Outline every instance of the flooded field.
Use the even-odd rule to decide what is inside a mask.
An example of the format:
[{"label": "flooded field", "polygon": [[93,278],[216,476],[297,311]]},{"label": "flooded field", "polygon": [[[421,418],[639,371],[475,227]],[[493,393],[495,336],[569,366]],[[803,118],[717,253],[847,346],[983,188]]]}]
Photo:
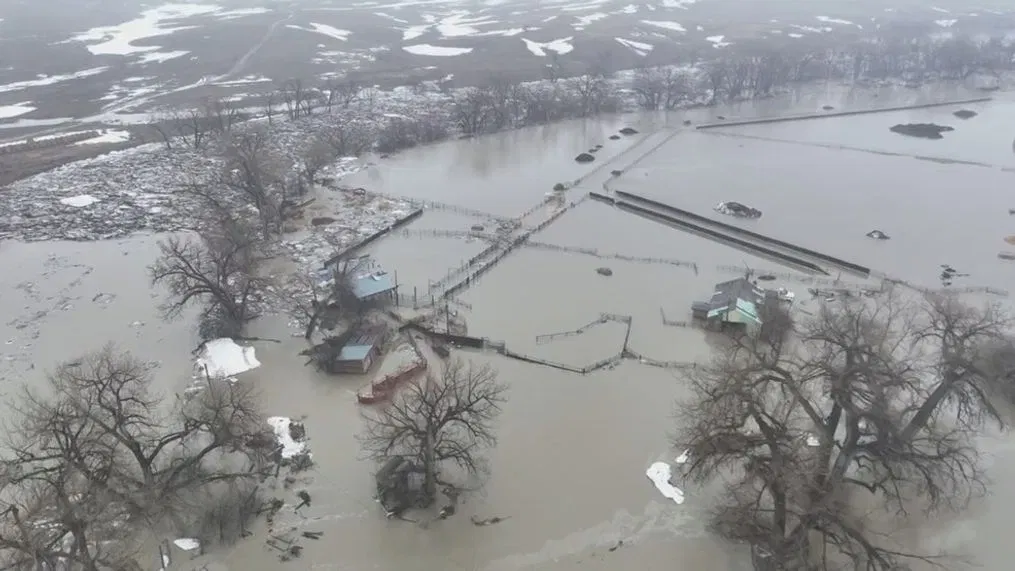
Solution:
[{"label": "flooded field", "polygon": [[[999,128],[1015,115],[1015,105],[1002,101],[974,107],[981,115],[965,122],[947,120],[957,129],[939,141],[907,140],[886,130],[891,124],[920,120],[946,121],[951,109],[730,128],[708,134],[681,127],[682,120],[810,110],[825,105],[864,107],[862,96],[827,92],[784,101],[666,116],[628,116],[545,127],[417,149],[383,161],[343,183],[419,200],[441,202],[512,219],[538,205],[556,182],[580,180],[566,195],[567,203],[606,187],[641,193],[725,222],[736,222],[711,210],[718,200],[738,200],[763,210],[763,218],[741,224],[935,288],[940,263],[971,274],[955,283],[1011,289],[1010,266],[996,257],[1015,227],[1005,195],[1014,175],[999,169],[883,155],[882,150],[1010,165],[1011,136]],[[305,346],[279,318],[264,318],[249,333],[281,342],[256,344],[261,367],[244,378],[260,386],[267,413],[305,418],[317,468],[301,486],[315,498],[299,516],[285,509],[277,523],[325,533],[322,542],[306,542],[302,559],[282,565],[258,533],[230,550],[204,556],[209,569],[484,570],[747,569],[743,548],[719,543],[705,532],[700,518],[714,490],[686,489],[688,501],[678,506],[662,497],[643,475],[647,465],[678,453],[669,447],[672,403],[684,390],[675,372],[628,359],[584,377],[481,353],[460,352],[460,356],[495,366],[511,389],[491,458],[493,474],[484,493],[468,500],[457,516],[426,528],[385,518],[373,500],[372,466],[361,459],[355,436],[361,424],[355,393],[364,378],[320,376],[297,354]],[[690,303],[710,295],[714,283],[737,277],[740,266],[777,274],[772,286],[795,290],[802,311],[817,307],[805,290],[814,280],[778,264],[593,201],[583,201],[516,250],[460,296],[470,334],[504,342],[514,351],[582,367],[618,353],[628,326],[611,319],[580,334],[549,340],[538,336],[577,330],[608,314],[630,317],[630,349],[651,359],[674,361],[707,360],[709,343],[701,331],[662,322],[688,320]],[[156,255],[153,237],[102,243],[0,245],[0,263],[15,270],[0,276],[0,296],[7,319],[2,326],[4,393],[21,381],[38,382],[48,366],[111,341],[162,364],[159,375],[167,391],[180,390],[190,378],[189,354],[196,344],[192,317],[165,325],[157,317],[158,294],[149,291],[145,267]],[[487,246],[485,240],[457,235],[477,224],[492,232],[492,218],[444,210],[429,210],[417,221],[368,248],[385,268],[397,272],[402,291],[423,290]],[[942,518],[912,533],[916,541],[972,554],[988,570],[1001,570],[1015,553],[1000,536],[1015,488],[1005,483],[1015,467],[1015,447],[1004,437],[985,443],[996,484],[993,500],[980,502],[958,519]],[[577,165],[572,157],[596,144],[605,145],[593,165]],[[468,517],[509,517],[494,527],[474,527]],[[630,124],[641,134],[613,142],[607,136]],[[893,238],[878,242],[863,235],[876,227]],[[878,152],[836,149],[810,143],[847,145]],[[779,138],[797,143],[763,141],[742,136]]]}]

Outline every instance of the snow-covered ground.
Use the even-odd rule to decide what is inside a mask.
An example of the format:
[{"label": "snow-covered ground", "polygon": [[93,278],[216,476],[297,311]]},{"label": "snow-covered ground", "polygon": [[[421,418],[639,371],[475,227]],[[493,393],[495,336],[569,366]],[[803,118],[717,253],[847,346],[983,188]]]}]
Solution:
[{"label": "snow-covered ground", "polygon": [[[354,71],[364,77],[376,69],[380,77],[390,79],[392,68],[422,73],[442,71],[463,77],[489,74],[494,65],[512,57],[511,69],[526,69],[538,77],[545,57],[562,57],[561,64],[585,65],[591,59],[610,52],[616,65],[638,65],[630,58],[675,58],[709,47],[722,50],[746,40],[820,41],[840,35],[881,32],[897,23],[925,25],[943,35],[1003,29],[998,19],[1015,17],[1015,10],[997,0],[989,0],[975,10],[952,0],[941,6],[876,6],[871,2],[790,3],[762,0],[744,5],[728,0],[651,0],[635,3],[628,0],[546,0],[534,4],[520,0],[493,0],[469,4],[454,0],[398,0],[344,4],[313,0],[294,5],[272,1],[258,7],[226,5],[204,0],[148,4],[129,17],[129,9],[102,26],[73,31],[31,50],[31,60],[14,53],[0,73],[0,127],[31,127],[37,120],[68,116],[60,108],[63,98],[51,87],[88,83],[90,93],[105,93],[84,104],[105,105],[123,111],[140,107],[166,95],[196,93],[211,83],[222,86],[248,76],[264,76],[277,83],[297,76],[309,82]],[[93,64],[33,78],[28,73],[46,60],[49,46],[59,47],[51,57],[63,57],[67,49],[78,49],[92,58]],[[131,66],[144,68],[145,80],[125,90],[123,79]],[[60,69],[59,60],[53,60],[45,69]],[[4,26],[17,27],[15,13]],[[4,93],[18,93],[17,98],[2,99]],[[87,112],[74,112],[75,118],[85,117]]]},{"label": "snow-covered ground", "polygon": [[255,348],[247,346],[241,346],[231,339],[227,338],[208,340],[203,346],[199,356],[196,361],[196,368],[199,373],[214,379],[229,378],[259,367],[261,363],[257,360]]}]

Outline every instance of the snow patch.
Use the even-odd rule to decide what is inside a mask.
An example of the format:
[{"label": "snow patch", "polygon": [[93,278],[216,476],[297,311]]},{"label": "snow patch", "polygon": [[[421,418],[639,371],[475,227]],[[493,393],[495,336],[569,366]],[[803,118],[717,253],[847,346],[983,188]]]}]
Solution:
[{"label": "snow patch", "polygon": [[654,47],[653,45],[618,37],[614,39],[622,45],[632,50],[640,56],[646,56]]},{"label": "snow patch", "polygon": [[290,427],[292,420],[287,417],[271,417],[266,420],[272,428],[277,440],[282,448],[281,455],[283,459],[290,459],[299,455],[308,453],[306,442],[298,442],[293,439],[291,434]]},{"label": "snow patch", "polygon": [[76,145],[89,144],[112,144],[126,142],[130,140],[131,136],[129,132],[125,130],[102,130],[99,136],[77,142]]},{"label": "snow patch", "polygon": [[163,24],[168,21],[173,21],[220,12],[221,8],[214,5],[190,4],[167,4],[152,9],[146,10],[137,18],[117,25],[98,27],[72,37],[69,41],[83,42],[90,53],[94,55],[127,55],[158,50],[158,46],[134,46],[134,42],[143,39],[167,35],[177,31],[193,28],[195,26],[182,26],[170,27]]},{"label": "snow patch", "polygon": [[698,0],[662,0],[662,6],[665,8],[669,8],[688,9],[688,6],[695,4]]},{"label": "snow patch", "polygon": [[594,22],[600,20],[607,18],[607,14],[600,12],[589,14],[589,15],[575,17],[576,22],[574,23],[573,28],[578,31],[584,30],[585,27]]},{"label": "snow patch", "polygon": [[573,45],[570,43],[574,40],[572,35],[567,37],[543,43],[521,38],[527,48],[533,55],[540,57],[545,57],[547,50],[555,52],[559,55],[563,55],[569,53],[573,50]]},{"label": "snow patch", "polygon": [[84,208],[100,201],[99,199],[87,194],[75,196],[60,199],[59,202],[65,205],[77,208]]},{"label": "snow patch", "polygon": [[641,23],[652,26],[673,31],[680,32],[686,32],[686,29],[680,24],[676,22],[668,21],[663,21],[641,20]]},{"label": "snow patch", "polygon": [[31,102],[21,102],[9,105],[0,105],[0,119],[3,119],[15,117],[29,113],[37,109],[33,105],[32,107]]},{"label": "snow patch", "polygon": [[836,24],[843,25],[856,25],[855,23],[847,20],[828,17],[826,16],[817,16],[816,19],[821,22],[826,23]]},{"label": "snow patch", "polygon": [[649,467],[646,471],[646,476],[651,480],[662,495],[678,504],[682,504],[685,498],[682,491],[670,483],[672,472],[670,465],[664,462],[656,462]]},{"label": "snow patch", "polygon": [[803,36],[802,34],[796,33],[788,33],[787,36],[791,38],[802,38]]},{"label": "snow patch", "polygon": [[629,4],[623,8],[618,12],[628,14],[635,14],[638,10],[638,6],[633,4]]},{"label": "snow patch", "polygon": [[686,463],[689,459],[689,450],[685,450],[675,459],[675,463],[681,465]]},{"label": "snow patch", "polygon": [[342,41],[347,41],[348,37],[351,32],[348,30],[339,29],[329,25],[316,23],[310,23],[310,28],[292,24],[287,25],[288,28],[300,30],[319,34]]},{"label": "snow patch", "polygon": [[725,47],[731,44],[728,42],[724,41],[725,37],[724,35],[718,35],[706,37],[706,40],[711,43],[712,43],[714,48],[720,48]]},{"label": "snow patch", "polygon": [[956,24],[958,20],[954,19],[944,19],[940,20],[935,20],[935,24],[943,28],[948,28]]},{"label": "snow patch", "polygon": [[247,16],[263,14],[272,12],[270,9],[262,7],[254,7],[250,8],[244,8],[218,12],[215,13],[215,16],[220,19],[233,19]]},{"label": "snow patch", "polygon": [[437,46],[429,44],[415,44],[417,45],[403,46],[402,50],[415,55],[430,56],[447,57],[456,56],[470,53],[474,49],[470,47],[459,47]]},{"label": "snow patch", "polygon": [[213,84],[220,86],[245,85],[255,83],[271,82],[273,80],[264,76],[254,75],[248,75],[235,80],[216,82]]},{"label": "snow patch", "polygon": [[397,22],[398,23],[405,24],[409,23],[405,20],[386,13],[380,12],[373,13],[377,16]]},{"label": "snow patch", "polygon": [[109,66],[103,66],[84,70],[69,74],[53,75],[39,74],[37,79],[11,83],[4,85],[0,85],[0,93],[9,92],[28,88],[52,85],[60,82],[92,76],[108,70]]},{"label": "snow patch", "polygon": [[937,12],[946,14],[950,14],[950,11],[942,8],[936,7],[931,7],[930,9]]},{"label": "snow patch", "polygon": [[145,54],[140,57],[137,63],[144,65],[144,64],[155,63],[161,63],[184,56],[190,53],[189,51],[184,51],[176,50],[178,51],[162,52],[154,52]]},{"label": "snow patch", "polygon": [[260,362],[256,358],[254,347],[245,347],[239,345],[229,338],[220,338],[206,342],[196,362],[199,372],[204,373],[213,378],[227,378],[251,370],[260,366]]}]

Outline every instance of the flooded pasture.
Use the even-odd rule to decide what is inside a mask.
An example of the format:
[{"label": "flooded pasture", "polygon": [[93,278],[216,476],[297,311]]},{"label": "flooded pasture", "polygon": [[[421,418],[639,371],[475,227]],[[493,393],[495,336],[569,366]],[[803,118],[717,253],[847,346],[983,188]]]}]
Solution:
[{"label": "flooded pasture", "polygon": [[[908,141],[886,130],[892,124],[952,113],[949,109],[727,128],[713,134],[680,127],[683,120],[810,110],[830,101],[839,108],[863,104],[860,95],[824,92],[792,102],[774,100],[756,105],[667,115],[624,116],[549,126],[419,148],[384,160],[342,183],[425,201],[436,201],[512,219],[537,206],[556,182],[580,180],[565,202],[608,188],[640,193],[712,218],[811,247],[929,287],[937,287],[938,266],[946,262],[971,275],[955,283],[1009,289],[1009,265],[996,257],[1014,226],[1005,197],[1012,175],[999,169],[888,156],[879,151],[951,157],[1001,164],[1012,143],[998,127],[1015,109],[1004,101],[972,107],[981,115],[967,121],[948,120],[957,129],[939,141]],[[684,392],[677,373],[626,358],[587,377],[483,353],[459,351],[459,356],[495,366],[510,389],[491,459],[493,473],[483,494],[469,498],[457,516],[427,528],[384,517],[373,496],[372,466],[361,459],[355,436],[361,424],[355,392],[366,380],[358,375],[330,377],[316,373],[298,353],[305,345],[278,317],[256,322],[249,334],[282,341],[256,344],[261,367],[243,377],[260,387],[267,412],[305,419],[317,468],[299,486],[315,498],[300,515],[284,509],[277,525],[325,532],[322,542],[305,542],[302,559],[283,565],[259,533],[230,549],[203,556],[210,569],[475,570],[500,571],[593,569],[746,569],[744,550],[709,537],[700,521],[713,490],[685,489],[688,500],[680,506],[662,497],[643,475],[653,461],[671,459],[672,402]],[[504,342],[511,350],[579,367],[617,354],[627,335],[627,325],[613,319],[556,340],[540,336],[578,330],[607,314],[630,317],[629,349],[657,361],[701,361],[708,358],[709,343],[700,331],[663,322],[688,320],[690,303],[709,296],[715,283],[737,277],[735,266],[776,273],[773,285],[795,290],[800,309],[813,311],[808,275],[595,201],[583,201],[516,250],[459,296],[470,334]],[[11,270],[0,277],[4,315],[4,392],[21,380],[37,382],[45,368],[111,341],[161,363],[167,390],[180,390],[190,376],[189,354],[196,344],[192,315],[167,325],[159,321],[144,269],[157,255],[152,236],[114,242],[0,245],[0,263]],[[367,249],[388,270],[397,271],[402,294],[423,290],[487,246],[485,241],[460,234],[479,224],[492,231],[491,218],[437,208]],[[982,501],[956,519],[942,518],[913,532],[914,540],[972,554],[987,569],[1003,569],[1014,553],[1001,538],[1015,454],[1008,438],[993,438],[987,446],[996,484],[993,501]],[[759,220],[740,222],[711,211],[719,200],[739,200],[765,212]],[[572,157],[599,143],[604,145],[593,164],[579,166]],[[469,516],[510,518],[494,527],[474,527]],[[628,124],[642,132],[616,142],[607,137]],[[863,235],[876,227],[892,238],[878,242]],[[809,143],[863,147],[879,153],[834,148]],[[983,154],[957,141],[981,140]],[[760,141],[756,136],[797,142]]]}]

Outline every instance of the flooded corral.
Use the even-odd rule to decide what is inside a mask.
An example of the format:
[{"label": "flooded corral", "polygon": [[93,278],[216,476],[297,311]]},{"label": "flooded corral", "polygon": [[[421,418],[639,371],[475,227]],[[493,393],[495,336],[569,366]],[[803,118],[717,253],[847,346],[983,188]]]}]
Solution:
[{"label": "flooded corral", "polygon": [[[835,276],[813,277],[756,256],[583,197],[590,191],[626,190],[857,262],[926,287],[939,287],[940,263],[970,274],[954,284],[1010,289],[1010,264],[996,258],[1015,226],[1005,195],[1014,174],[995,168],[886,156],[885,151],[1003,164],[1015,133],[997,134],[1015,107],[1003,101],[971,107],[979,113],[939,141],[910,141],[887,131],[889,125],[952,113],[952,108],[702,131],[682,127],[682,120],[812,110],[829,101],[841,108],[867,101],[856,94],[833,100],[828,92],[809,95],[795,104],[773,100],[756,106],[570,123],[421,148],[382,161],[342,184],[488,213],[490,217],[438,207],[367,248],[387,270],[397,272],[401,293],[421,292],[488,246],[490,239],[464,233],[494,233],[499,221],[535,211],[524,219],[532,227],[555,207],[539,206],[556,181],[580,181],[560,200],[577,205],[516,249],[457,297],[470,334],[503,343],[515,352],[579,367],[618,355],[624,346],[649,361],[698,362],[708,359],[709,345],[702,331],[679,324],[690,319],[690,303],[709,296],[715,283],[741,276],[743,267],[775,276],[770,285],[796,291],[796,307],[805,312],[818,307],[806,288],[826,286]],[[684,390],[676,371],[628,357],[586,376],[484,353],[459,351],[458,356],[493,365],[510,388],[491,459],[492,476],[483,493],[469,498],[457,516],[425,528],[385,517],[373,499],[372,465],[362,460],[355,436],[361,424],[355,393],[364,378],[320,375],[297,353],[306,346],[279,317],[257,321],[249,334],[282,341],[256,344],[261,367],[245,375],[260,387],[267,412],[305,419],[317,468],[299,485],[315,498],[299,515],[284,509],[276,524],[325,533],[322,541],[305,543],[301,559],[281,564],[259,535],[203,558],[209,569],[480,570],[747,569],[744,549],[713,540],[701,523],[714,490],[685,489],[687,501],[680,506],[662,497],[645,477],[646,466],[675,456],[668,443],[673,402]],[[166,325],[157,319],[158,295],[149,291],[145,267],[157,255],[152,236],[125,241],[69,244],[2,244],[0,262],[16,269],[0,278],[5,316],[5,393],[19,380],[37,381],[51,364],[113,341],[162,364],[167,390],[180,390],[190,379],[189,355],[196,343],[192,316]],[[1000,536],[1014,488],[1006,483],[1015,466],[1012,442],[990,438],[994,500],[979,502],[957,519],[942,518],[912,531],[912,540],[971,554],[986,569],[1005,569],[1013,553]],[[739,221],[711,210],[719,200],[738,200],[764,211],[759,220]],[[982,135],[983,156],[958,143],[967,127]],[[599,143],[605,145],[591,165],[577,165],[572,157]],[[509,518],[494,527],[474,526],[469,516]],[[607,136],[630,124],[642,133],[611,142]],[[838,142],[824,121],[836,121],[848,135]],[[873,241],[864,234],[876,227],[892,239]],[[871,281],[842,275],[847,285],[871,287]],[[763,141],[739,133],[822,145]],[[828,143],[873,149],[878,153],[828,147]],[[993,129],[975,125],[992,117]],[[22,282],[39,284],[31,295]]]}]

